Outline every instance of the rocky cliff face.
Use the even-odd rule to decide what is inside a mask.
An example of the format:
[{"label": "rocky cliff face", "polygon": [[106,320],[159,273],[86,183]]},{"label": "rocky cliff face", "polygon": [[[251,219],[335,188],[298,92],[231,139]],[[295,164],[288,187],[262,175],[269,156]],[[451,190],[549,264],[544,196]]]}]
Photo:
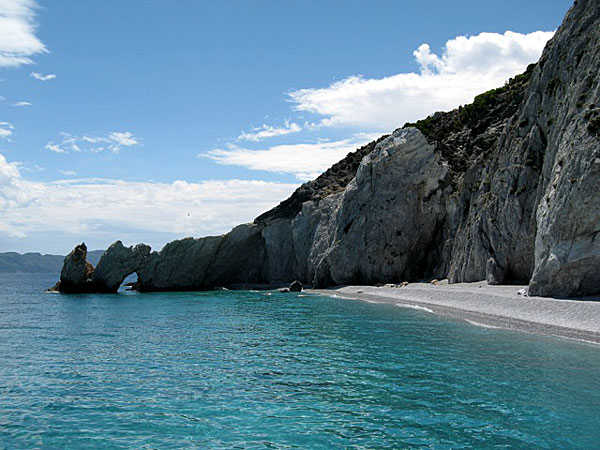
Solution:
[{"label": "rocky cliff face", "polygon": [[536,119],[545,144],[536,200],[535,220],[536,224],[534,269],[530,285],[530,293],[538,295],[582,295],[600,293],[600,72],[600,5],[596,0],[578,1],[568,15],[561,29],[542,56],[531,94],[523,108],[523,117]]},{"label": "rocky cliff face", "polygon": [[288,200],[257,218],[253,224],[240,225],[224,236],[179,240],[168,244],[159,252],[149,253],[149,248],[124,249],[120,243],[108,249],[90,280],[73,277],[67,263],[73,262],[73,271],[80,275],[79,259],[65,260],[65,285],[71,289],[79,283],[100,291],[114,291],[125,276],[137,271],[140,290],[210,289],[219,285],[286,282],[296,279],[319,286],[349,283],[381,283],[448,277],[451,282],[484,280],[497,284],[510,279],[529,282],[532,295],[570,296],[600,293],[600,104],[599,93],[600,41],[600,4],[594,0],[577,0],[538,62],[505,86],[478,96],[472,104],[410,124],[352,153],[315,180],[300,187]]}]

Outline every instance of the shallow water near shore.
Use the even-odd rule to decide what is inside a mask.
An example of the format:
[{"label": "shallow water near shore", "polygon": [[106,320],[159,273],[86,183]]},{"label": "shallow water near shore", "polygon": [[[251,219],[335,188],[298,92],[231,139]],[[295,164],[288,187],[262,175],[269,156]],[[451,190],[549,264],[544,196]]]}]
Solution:
[{"label": "shallow water near shore", "polygon": [[54,283],[56,275],[0,275],[0,448],[104,448],[137,447],[164,448],[206,447],[277,448],[387,447],[482,448],[501,446],[525,448],[594,448],[600,440],[600,347],[536,335],[483,328],[417,310],[337,298],[287,293],[241,292],[173,293],[63,296],[41,292]]}]

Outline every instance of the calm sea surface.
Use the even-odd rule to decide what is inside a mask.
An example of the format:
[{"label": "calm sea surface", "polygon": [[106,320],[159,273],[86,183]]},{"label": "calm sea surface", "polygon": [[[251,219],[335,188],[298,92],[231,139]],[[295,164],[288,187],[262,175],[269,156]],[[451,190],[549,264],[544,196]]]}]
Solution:
[{"label": "calm sea surface", "polygon": [[477,327],[423,312],[386,305],[302,295],[257,292],[179,293],[62,296],[41,292],[56,280],[50,275],[0,275],[0,448],[276,448],[287,447],[318,448],[429,447],[438,449],[506,447],[517,448],[598,448],[600,444],[600,347],[557,339]]}]

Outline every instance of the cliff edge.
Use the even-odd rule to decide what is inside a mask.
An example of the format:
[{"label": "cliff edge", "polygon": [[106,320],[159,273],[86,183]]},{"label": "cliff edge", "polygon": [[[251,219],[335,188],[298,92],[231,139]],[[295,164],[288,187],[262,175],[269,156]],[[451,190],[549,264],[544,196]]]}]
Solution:
[{"label": "cliff edge", "polygon": [[82,249],[66,257],[60,289],[65,292],[83,291],[114,292],[129,273],[137,272],[139,291],[208,289],[235,284],[269,284],[297,279],[313,286],[385,283],[447,277],[451,283],[485,280],[494,284],[509,281],[528,282],[530,294],[565,297],[600,293],[600,78],[600,3],[594,0],[577,0],[552,40],[547,45],[539,62],[501,87],[476,97],[474,103],[404,126],[347,156],[314,181],[305,184],[279,206],[221,236],[172,241],[157,253],[142,245],[127,249],[118,241],[107,250],[92,275],[81,260]]}]

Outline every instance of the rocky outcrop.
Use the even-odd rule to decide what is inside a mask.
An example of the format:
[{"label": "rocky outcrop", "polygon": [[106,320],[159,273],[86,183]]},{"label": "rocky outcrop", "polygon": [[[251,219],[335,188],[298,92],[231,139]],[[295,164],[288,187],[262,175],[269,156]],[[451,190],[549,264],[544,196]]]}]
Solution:
[{"label": "rocky outcrop", "polygon": [[144,291],[177,290],[195,290],[212,289],[216,286],[239,284],[258,284],[266,282],[263,273],[266,251],[261,233],[263,227],[254,225],[240,225],[224,236],[202,238],[198,239],[188,238],[171,242],[160,251],[151,253],[143,265],[137,269],[139,290]]},{"label": "rocky outcrop", "polygon": [[143,265],[144,261],[150,253],[150,247],[144,244],[140,244],[129,248],[124,247],[121,241],[115,241],[106,251],[101,258],[93,273],[91,283],[95,291],[100,292],[116,292],[127,276],[135,272]]},{"label": "rocky outcrop", "polygon": [[271,210],[266,212],[255,219],[255,224],[267,224],[274,220],[281,219],[292,219],[300,212],[304,203],[313,200],[318,200],[343,191],[348,184],[354,177],[362,159],[373,151],[375,147],[379,142],[387,137],[386,134],[378,139],[360,148],[356,151],[350,153],[344,158],[314,180],[304,184],[299,188],[287,199]]},{"label": "rocky outcrop", "polygon": [[506,86],[479,96],[474,104],[446,114],[435,116],[417,125],[437,146],[451,166],[454,188],[447,214],[447,248],[442,259],[447,265],[450,282],[482,280],[486,277],[486,260],[494,259],[494,270],[510,279],[530,282],[529,290],[531,295],[572,296],[600,293],[600,242],[596,237],[600,229],[600,203],[596,200],[600,192],[600,142],[596,121],[600,121],[599,96],[600,3],[580,0],[572,7],[554,38],[548,44],[538,64]]},{"label": "rocky outcrop", "polygon": [[536,75],[536,96],[532,95],[525,109],[530,116],[536,116],[547,142],[543,158],[535,215],[536,224],[534,269],[529,289],[531,295],[551,295],[570,296],[600,293],[600,134],[597,126],[600,121],[600,30],[600,5],[595,1],[577,1],[540,61],[540,69]]},{"label": "rocky outcrop", "polygon": [[65,293],[84,292],[88,291],[94,271],[93,266],[86,260],[87,252],[87,246],[83,243],[78,245],[64,258],[63,267],[61,271],[60,280],[55,289]]},{"label": "rocky outcrop", "polygon": [[531,81],[537,67],[531,65],[525,73],[514,78],[505,86],[482,94],[471,104],[447,113],[439,113],[414,125],[424,133],[448,163],[452,192],[446,203],[446,216],[437,275],[446,275],[451,282],[486,280],[486,264],[491,257],[509,279],[525,282],[530,278],[533,267],[533,238],[536,224],[533,220],[539,175],[538,153],[542,151],[540,134],[535,131],[529,133],[524,126],[530,122],[518,119],[519,109],[531,88]]},{"label": "rocky outcrop", "polygon": [[295,280],[318,286],[353,283],[387,283],[448,278],[449,282],[488,280],[492,285],[509,281],[530,282],[529,293],[537,295],[570,296],[600,293],[600,145],[600,75],[600,3],[590,0],[577,0],[538,63],[503,86],[476,97],[474,103],[446,113],[438,113],[397,130],[352,153],[315,180],[301,186],[289,199],[257,218],[253,224],[240,225],[224,236],[177,240],[166,245],[160,252],[149,253],[148,247],[126,249],[119,243],[103,257],[90,281],[74,256],[65,269],[69,286],[83,285],[101,292],[114,290],[127,274],[137,272],[140,291],[210,289],[216,286],[285,283]]},{"label": "rocky outcrop", "polygon": [[302,283],[297,280],[295,280],[290,284],[289,291],[292,292],[301,292],[303,288],[303,287]]},{"label": "rocky outcrop", "polygon": [[81,293],[90,292],[115,293],[128,275],[133,273],[142,266],[150,251],[150,247],[143,244],[128,248],[124,247],[121,241],[117,241],[108,248],[103,254],[95,269],[86,259],[87,255],[87,248],[85,243],[78,245],[70,254],[65,257],[61,273],[60,280],[53,289],[65,293]]},{"label": "rocky outcrop", "polygon": [[448,168],[441,156],[416,128],[398,129],[390,136],[378,143],[373,151],[363,159],[354,178],[340,196],[335,218],[329,224],[329,245],[320,257],[313,281],[316,285],[341,284],[370,284],[388,281],[421,278],[433,264],[435,249],[431,248],[432,238],[439,232],[445,213],[443,198],[448,196],[450,191],[447,181]]}]

